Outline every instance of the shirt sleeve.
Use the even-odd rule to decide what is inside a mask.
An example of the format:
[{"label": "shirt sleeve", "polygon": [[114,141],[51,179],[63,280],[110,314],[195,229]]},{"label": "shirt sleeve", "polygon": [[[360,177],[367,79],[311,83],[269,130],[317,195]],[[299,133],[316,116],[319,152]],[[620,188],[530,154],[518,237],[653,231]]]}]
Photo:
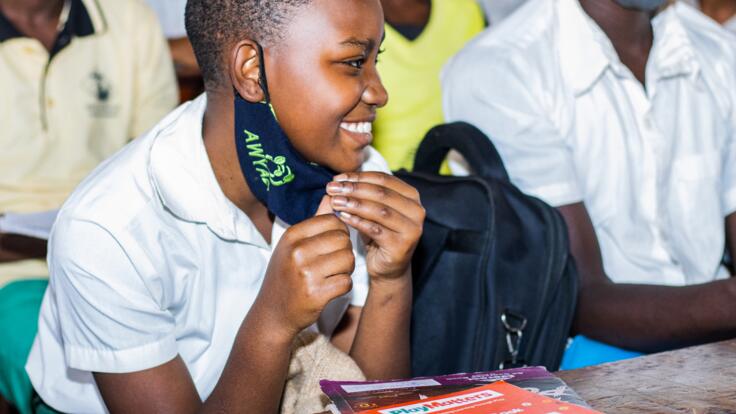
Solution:
[{"label": "shirt sleeve", "polygon": [[729,91],[730,111],[730,130],[725,142],[722,154],[722,171],[721,179],[722,185],[722,209],[725,218],[726,217],[736,212],[736,73],[734,69],[736,66],[736,43],[731,43],[726,45],[726,51],[723,55],[729,57],[725,60],[731,64],[723,68],[731,68],[724,70],[727,79],[722,86],[722,90]]},{"label": "shirt sleeve", "polygon": [[137,2],[131,2],[131,6],[139,9],[136,26],[129,28],[131,35],[135,37],[133,45],[135,49],[136,69],[133,94],[134,104],[134,110],[130,126],[129,137],[134,138],[140,136],[152,127],[178,104],[178,89],[173,64],[173,60],[168,45],[156,16],[154,12],[144,4]]},{"label": "shirt sleeve", "polygon": [[95,223],[76,220],[59,220],[49,243],[50,282],[58,305],[58,315],[66,360],[69,367],[89,372],[120,373],[135,372],[155,367],[173,359],[178,353],[175,338],[175,322],[171,313],[160,306],[152,295],[122,246],[113,235]]},{"label": "shirt sleeve", "polygon": [[559,86],[560,80],[548,79],[551,71],[535,66],[533,62],[516,61],[493,49],[473,49],[462,52],[452,60],[444,70],[442,80],[444,113],[448,122],[464,121],[474,125],[490,138],[497,149],[514,184],[526,193],[540,198],[555,207],[582,201],[582,193],[579,186],[568,138],[562,127],[571,118],[565,111],[565,97]]},{"label": "shirt sleeve", "polygon": [[726,143],[726,148],[724,153],[722,182],[723,184],[723,195],[722,206],[725,217],[736,212],[736,113],[732,122],[732,127],[731,135]]}]

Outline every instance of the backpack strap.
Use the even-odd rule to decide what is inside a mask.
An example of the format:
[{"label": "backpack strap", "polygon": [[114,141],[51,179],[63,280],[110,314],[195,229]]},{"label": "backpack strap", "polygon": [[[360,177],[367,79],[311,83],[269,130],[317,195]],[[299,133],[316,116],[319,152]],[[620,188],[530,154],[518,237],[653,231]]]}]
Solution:
[{"label": "backpack strap", "polygon": [[465,122],[456,122],[436,126],[429,131],[418,148],[415,158],[414,171],[433,174],[439,173],[442,163],[450,150],[456,150],[465,158],[474,174],[487,178],[491,178],[504,181],[509,181],[508,175],[500,156],[489,138],[474,126]]}]

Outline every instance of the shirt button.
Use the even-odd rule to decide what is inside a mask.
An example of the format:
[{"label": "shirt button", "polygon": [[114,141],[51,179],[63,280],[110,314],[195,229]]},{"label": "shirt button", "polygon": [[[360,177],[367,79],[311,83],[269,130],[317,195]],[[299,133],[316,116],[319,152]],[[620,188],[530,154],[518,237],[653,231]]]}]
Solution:
[{"label": "shirt button", "polygon": [[55,102],[52,98],[48,98],[47,101],[47,107],[49,108],[53,108],[55,104]]}]

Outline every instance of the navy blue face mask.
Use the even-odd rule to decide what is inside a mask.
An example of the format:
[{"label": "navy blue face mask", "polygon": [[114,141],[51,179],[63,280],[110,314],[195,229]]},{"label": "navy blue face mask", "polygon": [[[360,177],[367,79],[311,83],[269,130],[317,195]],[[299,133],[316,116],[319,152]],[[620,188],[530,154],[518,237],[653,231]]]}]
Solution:
[{"label": "navy blue face mask", "polygon": [[235,92],[234,106],[236,147],[242,172],[251,191],[274,215],[290,225],[296,224],[314,216],[326,191],[326,186],[333,178],[335,173],[329,169],[307,161],[298,153],[281,127],[270,104],[262,51],[259,46],[259,54],[261,58],[261,70],[260,81],[265,97],[265,102],[255,103],[248,102]]}]

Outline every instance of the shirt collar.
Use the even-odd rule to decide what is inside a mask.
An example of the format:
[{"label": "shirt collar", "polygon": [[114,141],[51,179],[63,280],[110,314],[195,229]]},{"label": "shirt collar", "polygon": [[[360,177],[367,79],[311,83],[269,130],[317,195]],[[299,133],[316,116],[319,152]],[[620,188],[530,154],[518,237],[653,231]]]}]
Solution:
[{"label": "shirt collar", "polygon": [[[595,84],[608,68],[619,77],[631,76],[629,71],[620,60],[610,40],[600,28],[584,11],[577,0],[558,0],[558,22],[560,45],[559,55],[564,77],[577,95],[583,94]],[[655,80],[661,78],[689,74],[695,77],[699,68],[692,45],[680,19],[677,15],[675,8],[681,6],[671,6],[653,19],[654,43],[649,61],[652,68],[647,68],[647,75],[654,74]]]},{"label": "shirt collar", "polygon": [[692,79],[696,78],[701,68],[697,58],[695,49],[680,17],[680,9],[689,6],[678,3],[669,7],[654,18],[653,23],[655,43],[652,51],[653,55],[654,71],[659,79],[679,76],[688,76]]},{"label": "shirt collar", "polygon": [[205,149],[202,134],[202,122],[207,103],[206,96],[202,95],[197,99],[182,106],[164,119],[152,133],[156,135],[150,151],[149,176],[155,190],[165,209],[182,220],[203,224],[222,239],[252,244],[264,248],[269,247],[247,215],[235,206],[223,193],[216,178]]},{"label": "shirt collar", "polygon": [[[89,36],[95,34],[98,27],[102,30],[104,18],[96,0],[91,0],[89,3],[95,7],[88,8],[82,0],[71,0],[69,9],[66,21],[58,36],[57,41],[65,35],[72,37],[80,37]],[[0,43],[16,38],[22,38],[27,37],[14,27],[7,17],[0,11]],[[93,21],[93,17],[97,20],[96,25]]]},{"label": "shirt collar", "polygon": [[[605,46],[606,42],[599,38],[600,34],[594,31],[590,19],[585,13],[577,0],[557,0],[557,28],[558,26],[560,64],[562,68],[562,73],[568,84],[572,86],[576,94],[580,94],[592,86],[610,64],[609,52]],[[605,41],[611,44],[606,37]]]}]

